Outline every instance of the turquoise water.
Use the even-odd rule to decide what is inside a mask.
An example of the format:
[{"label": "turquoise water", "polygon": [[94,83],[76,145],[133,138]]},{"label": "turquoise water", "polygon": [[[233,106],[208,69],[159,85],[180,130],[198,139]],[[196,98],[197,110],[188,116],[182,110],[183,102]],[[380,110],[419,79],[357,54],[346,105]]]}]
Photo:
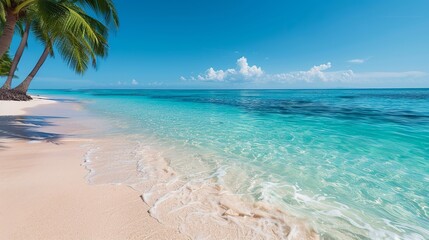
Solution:
[{"label": "turquoise water", "polygon": [[[190,179],[216,174],[217,178],[233,192],[244,199],[268,203],[308,221],[324,239],[429,239],[429,89],[381,89],[374,90],[118,90],[33,91],[32,94],[42,94],[57,97],[76,98],[84,102],[87,108],[112,122],[115,127],[108,134],[129,135],[131,139],[163,149],[163,156],[174,170]],[[198,175],[191,171],[198,164],[206,166]]]}]

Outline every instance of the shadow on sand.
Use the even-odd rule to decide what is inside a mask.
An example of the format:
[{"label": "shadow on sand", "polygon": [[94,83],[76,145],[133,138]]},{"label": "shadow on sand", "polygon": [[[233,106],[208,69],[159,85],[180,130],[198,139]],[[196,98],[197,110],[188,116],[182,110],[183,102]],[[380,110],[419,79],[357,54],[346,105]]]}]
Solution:
[{"label": "shadow on sand", "polygon": [[4,144],[1,140],[8,139],[29,140],[44,141],[51,142],[57,144],[57,141],[65,135],[43,131],[42,128],[48,126],[56,126],[51,120],[61,118],[63,117],[41,116],[0,116],[0,147],[0,151],[5,148]]}]

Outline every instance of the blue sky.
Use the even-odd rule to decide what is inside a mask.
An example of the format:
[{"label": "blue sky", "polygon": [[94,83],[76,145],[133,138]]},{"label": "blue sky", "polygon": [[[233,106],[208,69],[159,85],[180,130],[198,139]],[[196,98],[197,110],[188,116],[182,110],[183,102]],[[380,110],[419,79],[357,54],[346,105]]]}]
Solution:
[{"label": "blue sky", "polygon": [[[279,0],[253,1],[232,0],[144,1],[136,0],[122,1],[116,0],[116,4],[120,15],[121,23],[120,29],[111,35],[109,57],[101,61],[98,70],[90,70],[83,76],[77,75],[67,68],[60,56],[48,60],[33,83],[32,88],[343,88],[392,87],[429,87],[429,0],[360,0],[320,0]],[[40,44],[32,39],[20,65],[18,75],[22,80],[34,65],[42,51]],[[20,39],[15,36],[14,49]]]}]

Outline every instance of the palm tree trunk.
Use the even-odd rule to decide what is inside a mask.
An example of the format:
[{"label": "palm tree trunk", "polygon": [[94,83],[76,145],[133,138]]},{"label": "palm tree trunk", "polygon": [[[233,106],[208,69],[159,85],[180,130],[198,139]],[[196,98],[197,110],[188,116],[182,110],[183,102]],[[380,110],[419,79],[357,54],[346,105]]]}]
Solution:
[{"label": "palm tree trunk", "polygon": [[25,30],[18,48],[12,62],[11,69],[10,69],[8,77],[5,83],[2,87],[2,89],[10,89],[11,87],[12,80],[15,75],[15,72],[17,68],[17,66],[22,56],[24,50],[27,44],[27,42],[29,34],[30,26],[30,22],[27,22],[26,25]]},{"label": "palm tree trunk", "polygon": [[9,48],[13,37],[16,23],[17,23],[18,17],[16,14],[14,14],[12,9],[8,9],[6,13],[6,20],[3,31],[0,37],[0,58],[4,55]]},{"label": "palm tree trunk", "polygon": [[43,64],[48,56],[51,50],[50,46],[48,45],[47,45],[44,50],[43,54],[41,56],[33,69],[23,82],[17,86],[14,90],[24,93],[27,93],[29,87],[31,83],[31,82]]}]

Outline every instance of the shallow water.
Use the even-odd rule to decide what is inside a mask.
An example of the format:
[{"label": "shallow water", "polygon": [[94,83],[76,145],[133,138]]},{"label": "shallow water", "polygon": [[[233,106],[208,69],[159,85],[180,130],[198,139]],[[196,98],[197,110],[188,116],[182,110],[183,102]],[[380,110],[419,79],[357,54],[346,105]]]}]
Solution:
[{"label": "shallow water", "polygon": [[[91,146],[87,165],[93,170],[88,179],[95,183],[126,183],[141,192],[145,201],[152,207],[151,214],[162,222],[176,226],[182,231],[196,238],[207,237],[239,237],[274,238],[288,235],[290,239],[312,228],[324,239],[429,239],[429,110],[429,89],[375,90],[187,90],[87,90],[65,91],[33,91],[33,94],[42,94],[59,97],[80,99],[87,108],[108,120],[113,127],[102,134],[116,141]],[[221,236],[218,232],[205,229],[194,229],[193,222],[211,222],[222,226],[225,220],[244,227],[230,235]],[[249,232],[247,226],[258,230]]]}]

